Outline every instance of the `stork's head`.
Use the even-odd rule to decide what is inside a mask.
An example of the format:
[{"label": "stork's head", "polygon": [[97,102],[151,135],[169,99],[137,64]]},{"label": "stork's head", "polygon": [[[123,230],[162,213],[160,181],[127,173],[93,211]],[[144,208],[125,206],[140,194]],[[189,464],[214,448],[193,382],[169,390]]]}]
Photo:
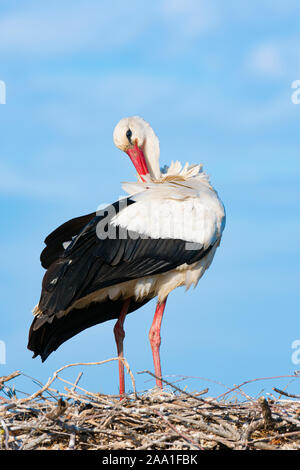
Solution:
[{"label": "stork's head", "polygon": [[160,177],[159,158],[159,141],[156,135],[150,125],[140,117],[135,116],[121,119],[114,130],[113,137],[115,145],[120,149],[128,154],[136,169],[140,176],[150,173],[151,176],[156,179]]}]

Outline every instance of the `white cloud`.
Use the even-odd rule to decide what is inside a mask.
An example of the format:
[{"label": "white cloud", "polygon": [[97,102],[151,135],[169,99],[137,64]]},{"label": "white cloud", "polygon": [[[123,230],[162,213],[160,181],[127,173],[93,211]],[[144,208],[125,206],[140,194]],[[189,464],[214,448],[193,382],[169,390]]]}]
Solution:
[{"label": "white cloud", "polygon": [[293,14],[296,18],[300,11],[299,0],[253,0],[249,2],[233,0],[212,0],[212,2],[217,9],[222,20],[222,23],[227,23],[228,26],[237,25],[244,27],[251,25],[262,25],[268,27],[272,24],[277,24],[288,18],[291,18]]},{"label": "white cloud", "polygon": [[268,79],[273,78],[288,78],[291,80],[299,78],[300,72],[300,36],[288,36],[282,39],[265,42],[258,44],[247,54],[245,61],[245,67],[247,71],[257,76],[264,77]]},{"label": "white cloud", "polygon": [[[94,0],[54,0],[48,3],[29,0],[25,4],[14,2],[2,9],[0,21],[0,50],[2,54],[33,56],[61,55],[86,51],[90,53],[100,52],[106,53],[116,49],[120,50],[131,44],[138,49],[142,40],[146,38],[146,49],[151,46],[157,48],[157,41],[160,36],[158,49],[171,50],[185,50],[202,35],[219,32],[234,25],[247,26],[268,21],[279,22],[281,18],[296,15],[300,8],[299,2],[292,0],[264,1],[254,0],[250,3],[218,0],[163,0],[156,2],[143,2],[132,0],[128,3],[121,0],[106,2]],[[153,41],[147,36],[155,34]]]},{"label": "white cloud", "polygon": [[167,78],[162,78],[140,72],[117,72],[104,74],[98,73],[91,74],[82,72],[75,74],[70,73],[46,75],[39,74],[31,78],[27,85],[30,95],[37,96],[42,95],[45,99],[36,103],[34,113],[39,124],[45,125],[64,137],[71,138],[75,135],[78,138],[90,138],[96,135],[100,137],[107,135],[111,138],[113,127],[121,117],[131,115],[148,113],[162,104],[170,101],[178,91],[178,84],[171,81]]},{"label": "white cloud", "polygon": [[187,38],[194,38],[215,28],[218,23],[219,18],[218,13],[218,9],[214,6],[213,2],[209,2],[208,0],[165,0],[163,5],[162,12],[170,27],[175,29],[176,33],[180,33]]},{"label": "white cloud", "polygon": [[[66,189],[64,188],[64,184],[58,185],[53,185],[53,180],[50,180],[45,174],[43,178],[41,174],[34,175],[31,168],[29,172],[20,171],[19,169],[8,163],[1,162],[0,167],[0,194],[19,196],[32,198],[51,199],[65,198],[66,193]],[[71,194],[76,194],[75,184]]]},{"label": "white cloud", "polygon": [[53,130],[60,137],[72,140],[74,135],[77,139],[97,139],[110,144],[113,127],[120,118],[129,115],[140,114],[146,119],[153,119],[161,122],[184,120],[185,123],[205,122],[212,126],[233,131],[258,128],[283,123],[294,116],[298,111],[297,107],[291,105],[288,89],[274,95],[252,101],[242,98],[239,94],[235,97],[226,95],[223,88],[217,87],[215,83],[204,87],[196,83],[187,83],[179,78],[161,77],[139,73],[120,73],[116,72],[103,75],[73,74],[38,75],[30,82],[31,94],[47,96],[49,90],[56,90],[48,98],[36,104],[34,113],[37,117],[37,124]]},{"label": "white cloud", "polygon": [[[175,43],[183,45],[216,28],[219,20],[218,9],[213,2],[206,0],[165,0],[149,3],[131,0],[129,4],[120,0],[113,0],[113,2],[100,2],[93,0],[80,0],[76,2],[69,0],[54,1],[49,3],[41,3],[34,0],[27,2],[26,7],[22,5],[9,9],[0,16],[0,50],[2,54],[15,54],[19,56],[39,56],[60,55],[88,51],[88,53],[106,53],[115,49],[119,50],[131,44],[136,48],[140,47],[138,42],[151,31],[159,29],[159,34],[163,36],[158,47],[167,49]],[[153,43],[147,40],[146,49]]]},{"label": "white cloud", "polygon": [[0,49],[2,53],[13,53],[30,55],[35,54],[63,54],[67,52],[79,52],[87,47],[89,51],[97,51],[106,52],[112,48],[125,46],[140,34],[152,17],[151,8],[141,8],[136,0],[131,0],[130,7],[135,14],[128,13],[128,4],[119,0],[113,2],[96,2],[92,0],[74,2],[69,0],[64,0],[60,2],[40,3],[33,1],[25,6],[13,9],[3,14],[0,20]]},{"label": "white cloud", "polygon": [[281,51],[277,44],[271,43],[262,44],[257,47],[252,51],[247,59],[247,65],[250,71],[254,72],[256,74],[263,75],[267,77],[280,77],[283,75],[285,67],[284,62]]}]

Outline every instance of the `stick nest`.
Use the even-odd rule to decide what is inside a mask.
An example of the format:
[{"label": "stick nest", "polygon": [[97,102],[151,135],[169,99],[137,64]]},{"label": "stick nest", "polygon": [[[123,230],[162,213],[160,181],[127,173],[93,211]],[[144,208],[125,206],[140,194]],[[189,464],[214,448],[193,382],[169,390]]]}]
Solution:
[{"label": "stick nest", "polygon": [[[141,394],[136,393],[134,378],[125,359],[123,361],[132,379],[133,392],[122,399],[116,395],[107,395],[89,392],[78,385],[82,372],[78,376],[76,382],[72,383],[60,377],[59,373],[66,368],[81,365],[96,365],[118,359],[114,358],[99,363],[71,364],[63,367],[54,373],[52,378],[34,394],[23,398],[18,398],[13,384],[16,378],[23,373],[16,371],[8,376],[0,377],[0,449],[5,450],[82,450],[216,450],[223,449],[242,450],[246,449],[259,450],[274,450],[278,449],[293,450],[300,450],[300,396],[289,394],[281,390],[273,388],[279,397],[253,399],[243,392],[242,386],[252,381],[245,382],[216,398],[206,397],[208,390],[190,393],[163,379],[165,387],[163,391],[156,388]],[[52,383],[58,379],[66,383],[62,392],[53,388]],[[240,400],[232,398],[232,391],[239,394]],[[144,371],[143,373],[153,375],[150,371]]]}]

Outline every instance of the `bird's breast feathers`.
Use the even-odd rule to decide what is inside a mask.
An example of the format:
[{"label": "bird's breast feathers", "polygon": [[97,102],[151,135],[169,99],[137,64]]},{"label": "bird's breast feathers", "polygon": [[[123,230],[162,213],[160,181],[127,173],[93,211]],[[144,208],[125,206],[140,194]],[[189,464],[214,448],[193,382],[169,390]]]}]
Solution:
[{"label": "bird's breast feathers", "polygon": [[135,183],[124,183],[123,188],[131,194],[130,199],[136,202],[120,211],[112,218],[112,224],[154,239],[165,238],[179,239],[199,244],[202,248],[206,249],[221,237],[225,222],[225,212],[224,207],[216,192],[212,187],[206,174],[202,172],[200,166],[186,166],[181,170],[176,163],[171,166],[166,174],[162,174],[160,180],[154,180],[147,174],[145,180]]}]

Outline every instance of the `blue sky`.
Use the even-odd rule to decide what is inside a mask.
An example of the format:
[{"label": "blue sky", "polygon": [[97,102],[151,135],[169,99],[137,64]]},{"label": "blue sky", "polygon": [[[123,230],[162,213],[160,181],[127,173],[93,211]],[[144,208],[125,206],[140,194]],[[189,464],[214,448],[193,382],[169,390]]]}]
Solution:
[{"label": "blue sky", "polygon": [[[116,355],[111,321],[87,330],[66,343],[43,364],[26,350],[28,330],[32,319],[31,311],[39,299],[43,271],[38,261],[45,236],[65,220],[95,210],[99,204],[115,201],[122,192],[120,182],[134,180],[135,172],[128,159],[112,144],[112,129],[122,117],[139,114],[150,122],[161,140],[161,165],[175,159],[203,164],[226,207],[227,223],[222,242],[212,265],[195,290],[178,289],[170,295],[163,323],[161,352],[163,372],[166,376],[179,375],[208,378],[230,386],[251,378],[290,374],[300,366],[292,362],[292,341],[300,339],[299,318],[299,228],[300,177],[299,146],[300,105],[292,104],[292,82],[300,78],[299,1],[288,0],[240,2],[235,0],[165,0],[150,2],[95,1],[67,0],[48,2],[9,0],[0,6],[0,78],[7,86],[6,105],[0,105],[0,205],[1,209],[0,254],[0,339],[6,343],[7,365],[0,364],[0,376],[17,369],[44,382],[58,368],[70,362],[105,360]],[[153,370],[148,334],[155,307],[154,301],[126,318],[125,355],[136,377],[138,389],[143,390],[154,384],[135,372],[147,369]],[[117,365],[113,363],[94,369],[84,370],[83,385],[91,389],[109,393],[117,392]],[[196,378],[183,382],[189,389],[210,387],[210,393],[222,393],[225,389]],[[268,391],[277,381],[257,385],[254,394],[264,386]],[[31,391],[32,383],[19,381],[20,389]],[[299,381],[293,380],[288,390],[299,390]],[[77,370],[66,374],[70,379],[78,374]]]}]

